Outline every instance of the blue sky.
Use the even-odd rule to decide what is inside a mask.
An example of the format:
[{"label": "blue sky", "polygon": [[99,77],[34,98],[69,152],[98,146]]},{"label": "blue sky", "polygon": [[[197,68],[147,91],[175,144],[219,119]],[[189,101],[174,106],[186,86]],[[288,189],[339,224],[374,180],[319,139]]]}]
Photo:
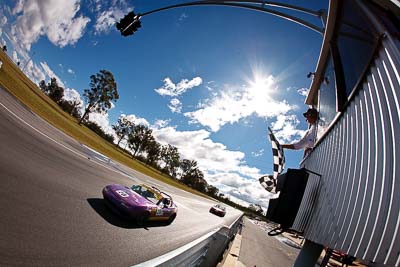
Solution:
[{"label": "blue sky", "polygon": [[[142,17],[142,28],[132,36],[124,37],[115,29],[115,22],[132,10],[141,13],[172,4],[186,2],[166,0],[153,1],[145,0],[127,1],[123,0],[101,1],[20,0],[1,2],[0,7],[0,44],[7,44],[9,56],[16,62],[20,61],[25,73],[35,82],[55,77],[66,90],[66,98],[78,98],[89,84],[89,76],[105,68],[115,75],[120,97],[108,114],[92,114],[90,119],[97,122],[107,133],[112,133],[111,127],[122,114],[151,127],[157,140],[162,143],[170,143],[178,148],[183,158],[196,160],[204,173],[207,181],[233,198],[265,206],[270,195],[257,183],[261,174],[272,173],[272,161],[271,146],[267,138],[267,125],[273,129],[281,143],[288,143],[300,138],[307,126],[301,113],[308,108],[304,103],[306,90],[312,81],[305,76],[315,70],[323,37],[314,31],[266,13],[232,7],[210,6],[178,8]],[[298,1],[281,1],[314,10],[327,9],[328,0]],[[286,168],[296,168],[301,159],[303,151],[286,151]],[[287,12],[320,26],[320,19],[296,12]]]}]

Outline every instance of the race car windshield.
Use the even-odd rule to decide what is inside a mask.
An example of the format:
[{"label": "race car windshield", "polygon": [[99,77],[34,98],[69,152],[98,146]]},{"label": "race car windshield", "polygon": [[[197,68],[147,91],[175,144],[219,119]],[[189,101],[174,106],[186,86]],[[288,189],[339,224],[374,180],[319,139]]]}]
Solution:
[{"label": "race car windshield", "polygon": [[149,188],[139,185],[133,185],[131,188],[133,191],[144,197],[155,204],[163,197]]},{"label": "race car windshield", "polygon": [[221,210],[225,210],[225,207],[222,206],[217,204],[215,207],[221,209]]}]

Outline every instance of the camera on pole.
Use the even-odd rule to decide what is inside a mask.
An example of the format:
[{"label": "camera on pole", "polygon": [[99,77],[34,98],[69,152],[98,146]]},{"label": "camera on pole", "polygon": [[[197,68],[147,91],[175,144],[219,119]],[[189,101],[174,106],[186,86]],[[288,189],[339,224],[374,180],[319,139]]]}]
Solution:
[{"label": "camera on pole", "polygon": [[136,15],[135,14],[134,12],[130,12],[118,22],[116,23],[116,27],[121,33],[121,35],[126,36],[132,35],[141,27],[140,14]]}]

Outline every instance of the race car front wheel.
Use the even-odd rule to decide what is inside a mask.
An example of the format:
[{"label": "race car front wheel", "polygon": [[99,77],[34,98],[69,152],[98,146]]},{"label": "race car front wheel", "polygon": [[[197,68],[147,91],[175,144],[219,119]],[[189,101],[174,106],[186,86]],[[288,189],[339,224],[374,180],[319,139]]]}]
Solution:
[{"label": "race car front wheel", "polygon": [[168,219],[167,223],[170,224],[175,220],[176,216],[176,214],[172,214],[174,215],[170,215],[172,216]]},{"label": "race car front wheel", "polygon": [[145,224],[146,223],[148,219],[150,214],[147,212],[137,217],[136,220],[137,224],[141,226]]}]

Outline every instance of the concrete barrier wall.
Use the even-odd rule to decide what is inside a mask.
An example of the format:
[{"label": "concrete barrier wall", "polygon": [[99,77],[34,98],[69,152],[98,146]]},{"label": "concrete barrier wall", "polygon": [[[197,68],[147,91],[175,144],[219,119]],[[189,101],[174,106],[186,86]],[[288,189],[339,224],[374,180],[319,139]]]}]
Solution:
[{"label": "concrete barrier wall", "polygon": [[236,234],[243,215],[235,220],[230,226],[225,226],[199,238],[188,244],[176,250],[154,259],[134,266],[139,267],[152,267],[156,266],[167,267],[193,267],[198,266],[205,267],[216,266],[221,260],[224,252],[227,248],[229,243],[233,239]]}]

